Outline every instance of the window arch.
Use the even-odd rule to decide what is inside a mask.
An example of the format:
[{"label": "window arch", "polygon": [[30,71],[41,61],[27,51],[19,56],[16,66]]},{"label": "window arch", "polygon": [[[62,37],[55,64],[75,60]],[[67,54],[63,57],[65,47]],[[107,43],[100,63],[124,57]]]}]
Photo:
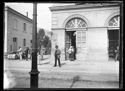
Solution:
[{"label": "window arch", "polygon": [[112,18],[110,20],[108,24],[109,27],[120,27],[120,18],[118,14],[117,16],[115,16]]},{"label": "window arch", "polygon": [[66,25],[66,28],[85,28],[87,25],[85,21],[80,18],[74,18],[70,20],[69,20]]}]

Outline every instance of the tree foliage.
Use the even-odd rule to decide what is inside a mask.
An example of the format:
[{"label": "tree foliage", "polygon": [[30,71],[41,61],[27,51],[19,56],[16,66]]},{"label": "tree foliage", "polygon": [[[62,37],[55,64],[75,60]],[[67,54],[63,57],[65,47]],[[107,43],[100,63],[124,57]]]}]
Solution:
[{"label": "tree foliage", "polygon": [[50,38],[46,35],[45,36],[45,32],[44,29],[40,29],[37,35],[37,41],[39,50],[41,50],[41,46],[43,46],[43,47],[47,49],[45,50],[50,50],[51,46],[51,42]]},{"label": "tree foliage", "polygon": [[38,48],[42,49],[41,48],[42,43],[43,45],[43,41],[45,34],[45,33],[44,29],[39,29],[39,31],[37,35],[37,40]]},{"label": "tree foliage", "polygon": [[46,49],[47,54],[50,54],[51,48],[51,41],[47,35],[46,35],[44,39],[44,40],[43,44]]}]

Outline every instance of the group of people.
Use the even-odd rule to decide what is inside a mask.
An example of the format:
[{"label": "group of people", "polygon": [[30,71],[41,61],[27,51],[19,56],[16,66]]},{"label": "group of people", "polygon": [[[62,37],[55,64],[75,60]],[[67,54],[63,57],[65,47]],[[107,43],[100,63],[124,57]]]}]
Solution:
[{"label": "group of people", "polygon": [[[54,67],[58,66],[57,65],[57,60],[60,68],[61,67],[60,58],[61,52],[59,48],[58,50],[58,44],[57,46],[56,44],[55,49],[56,47],[54,55],[55,59],[55,62]],[[69,60],[72,61],[76,60],[75,59],[75,50],[73,46],[70,46],[67,52],[68,52],[69,56]],[[19,50],[17,50],[19,54],[20,60],[22,60],[22,56],[23,54],[22,49],[23,48],[19,47]],[[30,50],[28,46],[25,51],[25,59],[28,60],[28,55]],[[116,57],[115,55],[115,60],[118,60],[119,56],[118,53],[119,55],[119,49],[118,46],[116,51],[115,49]],[[43,59],[43,53],[41,53],[41,50],[37,53],[42,56]],[[32,54],[30,51],[30,59],[32,57],[31,54]],[[43,52],[43,51],[42,50],[42,52]]]},{"label": "group of people", "polygon": [[[24,60],[28,61],[28,58],[30,58],[31,60],[32,56],[32,49],[31,49],[28,47],[27,46],[24,52],[20,46],[18,50],[17,51],[17,52],[19,56],[20,61],[21,60],[25,59]],[[37,53],[37,55],[41,57],[42,60],[43,58],[44,51],[41,47],[41,51],[40,48],[38,48]]]},{"label": "group of people", "polygon": [[[58,45],[56,45],[55,48],[56,48],[55,51],[54,56],[55,54],[55,62],[54,67],[58,66],[57,65],[57,60],[60,68],[61,67],[60,58],[61,51],[58,49]],[[67,52],[68,52],[69,56],[69,59],[70,61],[74,61],[76,59],[75,55],[76,51],[74,47],[72,46],[70,46]],[[117,45],[117,49],[115,51],[115,61],[119,60],[119,47]]]},{"label": "group of people", "polygon": [[[55,57],[55,62],[54,67],[58,66],[57,65],[57,60],[58,62],[59,67],[61,67],[60,58],[61,52],[59,48],[58,50],[58,44],[57,46],[56,44],[55,49],[56,47],[54,55]],[[75,59],[75,50],[73,46],[70,46],[67,52],[68,52],[69,56],[69,60],[72,61],[76,60]]]},{"label": "group of people", "polygon": [[25,59],[27,62],[28,60],[28,54],[30,54],[30,58],[31,58],[31,53],[30,53],[31,49],[30,51],[29,47],[26,47],[26,50],[23,52],[22,48],[20,46],[18,50],[17,51],[17,52],[19,56],[20,60]]}]

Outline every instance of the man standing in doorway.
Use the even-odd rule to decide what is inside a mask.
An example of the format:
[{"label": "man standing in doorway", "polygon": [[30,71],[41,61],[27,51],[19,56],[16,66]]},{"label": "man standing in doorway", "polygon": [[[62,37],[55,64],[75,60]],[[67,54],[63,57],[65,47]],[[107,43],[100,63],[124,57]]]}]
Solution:
[{"label": "man standing in doorway", "polygon": [[58,60],[58,64],[60,68],[61,67],[60,60],[60,56],[61,52],[58,48],[58,45],[56,45],[55,48],[56,48],[54,56],[55,56],[55,63],[54,67],[56,67],[57,63],[57,59]]}]

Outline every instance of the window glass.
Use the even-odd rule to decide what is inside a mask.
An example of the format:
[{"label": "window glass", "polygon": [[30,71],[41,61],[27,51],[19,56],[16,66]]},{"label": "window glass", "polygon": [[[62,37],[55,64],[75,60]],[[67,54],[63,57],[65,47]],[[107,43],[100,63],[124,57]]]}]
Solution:
[{"label": "window glass", "polygon": [[18,23],[17,19],[14,19],[14,29],[18,30],[16,29],[18,29]]},{"label": "window glass", "polygon": [[86,25],[85,21],[81,20],[83,19],[77,18],[73,18],[75,19],[71,19],[66,25],[66,28],[82,28],[86,27]]},{"label": "window glass", "polygon": [[23,45],[26,46],[26,39],[23,39]]},{"label": "window glass", "polygon": [[109,21],[109,26],[114,27],[120,27],[120,17],[118,15],[114,17]]},{"label": "window glass", "polygon": [[23,23],[23,26],[25,32],[26,30],[26,23]]}]

